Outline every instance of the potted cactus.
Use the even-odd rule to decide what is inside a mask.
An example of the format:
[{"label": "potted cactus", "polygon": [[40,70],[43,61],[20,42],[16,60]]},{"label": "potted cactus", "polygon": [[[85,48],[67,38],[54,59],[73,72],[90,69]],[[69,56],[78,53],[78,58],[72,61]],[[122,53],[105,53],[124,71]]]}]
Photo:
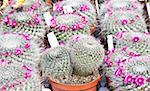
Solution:
[{"label": "potted cactus", "polygon": [[90,35],[90,28],[88,24],[89,20],[88,22],[87,18],[81,15],[77,14],[67,13],[69,14],[65,14],[52,18],[51,21],[51,31],[54,32],[54,33],[56,36],[60,44],[61,43],[66,43],[66,41],[67,41],[74,35],[82,34],[86,34]]},{"label": "potted cactus", "polygon": [[34,68],[32,68],[24,64],[20,65],[11,63],[11,60],[10,61],[10,62],[9,62],[5,60],[0,58],[0,75],[1,73],[0,77],[1,81],[0,79],[0,90],[3,91],[41,91],[41,82]]},{"label": "potted cactus", "polygon": [[61,46],[54,48],[48,49],[48,51],[44,51],[47,53],[44,53],[43,58],[43,60],[44,61],[40,62],[44,64],[41,66],[43,69],[42,71],[49,75],[45,75],[43,76],[48,76],[50,80],[48,81],[51,83],[53,90],[54,91],[82,91],[80,90],[89,91],[96,91],[96,87],[97,83],[101,80],[101,76],[99,74],[98,70],[98,66],[102,64],[103,62],[104,55],[104,51],[103,46],[92,37],[90,36],[75,36],[69,41],[67,45]]},{"label": "potted cactus", "polygon": [[150,81],[150,74],[149,70],[150,66],[150,57],[148,56],[140,56],[136,57],[133,57],[125,59],[120,59],[120,60],[119,64],[118,62],[113,62],[113,65],[109,67],[106,68],[106,74],[109,78],[110,82],[109,85],[111,90],[120,91],[124,90],[141,91],[149,91]]}]

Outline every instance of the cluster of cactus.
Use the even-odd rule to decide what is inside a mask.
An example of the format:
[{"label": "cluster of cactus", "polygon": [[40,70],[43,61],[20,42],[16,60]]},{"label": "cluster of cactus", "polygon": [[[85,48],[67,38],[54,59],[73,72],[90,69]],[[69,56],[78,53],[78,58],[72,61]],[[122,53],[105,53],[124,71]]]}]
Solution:
[{"label": "cluster of cactus", "polygon": [[[42,75],[45,76],[55,77],[54,79],[58,80],[59,82],[65,82],[63,81],[59,81],[61,77],[62,78],[65,77],[65,76],[69,78],[72,74],[83,77],[91,75],[98,71],[98,67],[103,63],[104,53],[104,51],[103,46],[92,37],[90,36],[86,36],[80,35],[80,39],[79,37],[73,37],[66,45],[57,47],[50,49],[49,49],[43,53],[43,55],[41,65],[42,70],[44,74]],[[67,46],[67,50],[66,48]],[[66,79],[67,81],[67,78]],[[69,79],[68,80],[69,82]]]},{"label": "cluster of cactus", "polygon": [[54,48],[48,49],[43,53],[42,57],[41,70],[43,71],[42,74],[42,75],[51,77],[53,79],[61,79],[63,77],[67,77],[71,76],[72,72],[71,61],[70,63],[69,49],[65,47],[61,46],[57,47]]},{"label": "cluster of cactus", "polygon": [[86,17],[90,22],[88,23],[92,23],[90,24],[96,23],[96,12],[94,7],[91,3],[90,1],[84,0],[64,0],[64,1],[56,3],[56,10],[58,13],[59,14],[63,14],[64,12],[64,6],[70,6],[73,10],[74,12],[82,15]]},{"label": "cluster of cactus", "polygon": [[4,21],[1,25],[1,30],[3,30],[5,32],[11,32],[23,34],[29,34],[32,38],[36,39],[40,37],[41,39],[41,37],[43,38],[45,34],[46,30],[45,32],[46,28],[45,23],[42,21],[38,15],[32,16],[30,13],[26,12],[20,12],[16,13],[10,14],[6,16],[5,15]]},{"label": "cluster of cactus", "polygon": [[134,12],[129,12],[125,11],[127,12],[121,11],[117,11],[114,13],[110,14],[110,15],[105,17],[101,22],[102,22],[102,30],[105,32],[103,32],[105,35],[114,34],[118,32],[124,31],[131,32],[147,32],[147,29],[146,24],[143,17]]},{"label": "cluster of cactus", "polygon": [[30,36],[22,34],[21,36],[21,34],[9,33],[3,33],[5,34],[1,34],[0,39],[0,58],[1,58],[7,61],[12,61],[10,62],[21,64],[19,63],[23,64],[22,63],[33,66],[36,66],[36,62],[38,61],[39,57],[38,57],[40,54],[40,49],[37,44],[31,41],[30,40]]},{"label": "cluster of cactus", "polygon": [[132,54],[136,53],[134,54],[145,55],[149,55],[150,53],[150,44],[149,46],[150,42],[150,35],[146,33],[134,32],[119,32],[118,34],[117,32],[115,37],[117,42],[116,43],[116,48],[124,48],[127,53],[129,54],[133,53]]},{"label": "cluster of cactus", "polygon": [[110,79],[110,85],[116,90],[117,88],[117,91],[122,90],[142,91],[147,91],[149,90],[150,80],[150,71],[149,73],[150,65],[150,57],[148,56],[141,56],[137,57],[133,57],[125,60],[124,59],[121,59],[125,61],[119,62],[121,63],[114,62],[113,66],[109,67],[106,68],[106,74]]},{"label": "cluster of cactus", "polygon": [[51,19],[51,25],[52,29],[51,32],[52,30],[55,34],[57,38],[60,43],[62,42],[66,42],[71,36],[81,34],[88,34],[89,36],[90,32],[90,28],[88,24],[87,25],[88,21],[87,18],[77,14],[66,14],[58,16],[55,18]]}]

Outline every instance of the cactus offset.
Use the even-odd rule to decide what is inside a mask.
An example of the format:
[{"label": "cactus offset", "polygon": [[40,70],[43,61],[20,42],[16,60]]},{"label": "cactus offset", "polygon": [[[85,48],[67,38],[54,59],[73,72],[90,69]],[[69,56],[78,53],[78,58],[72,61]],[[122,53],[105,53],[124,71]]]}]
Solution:
[{"label": "cactus offset", "polygon": [[133,32],[147,32],[147,28],[145,27],[147,27],[143,17],[134,12],[116,11],[116,12],[111,14],[105,18],[100,22],[102,22],[102,26],[103,34],[105,35],[114,34],[118,32],[124,31]]},{"label": "cactus offset", "polygon": [[43,54],[43,58],[42,56],[43,61],[41,61],[42,63],[41,62],[42,66],[41,65],[42,69],[41,67],[43,74],[43,75],[47,77],[48,76],[53,79],[60,79],[64,77],[68,77],[71,76],[72,73],[72,69],[70,61],[69,50],[65,47],[63,47],[59,46],[61,47],[57,47],[49,49],[47,49]]},{"label": "cactus offset", "polygon": [[56,3],[56,10],[58,13],[59,14],[63,14],[64,12],[63,8],[64,6],[68,6],[72,7],[72,8],[74,12],[82,15],[86,17],[89,21],[89,23],[93,24],[96,23],[96,11],[94,7],[93,6],[90,1],[84,0],[64,0],[64,1]]},{"label": "cactus offset", "polygon": [[70,39],[71,36],[81,34],[90,34],[90,29],[88,25],[87,24],[88,21],[86,20],[88,19],[80,15],[74,14],[63,14],[65,15],[61,15],[57,17],[52,19],[51,21],[51,25],[52,29],[51,32],[52,30],[55,34],[59,42],[65,42],[69,39]]},{"label": "cactus offset", "polygon": [[131,54],[131,52],[136,54],[143,55],[149,55],[150,53],[150,44],[149,46],[150,42],[150,35],[146,33],[132,32],[123,32],[125,33],[120,32],[118,33],[117,33],[115,37],[117,41],[116,46],[116,48],[120,48],[124,47],[126,52],[130,54]]},{"label": "cactus offset", "polygon": [[22,34],[21,36],[21,34],[9,33],[4,33],[6,34],[2,34],[0,37],[0,58],[1,58],[5,60],[10,61],[14,63],[19,63],[23,64],[22,63],[33,66],[36,66],[36,62],[40,59],[39,58],[38,56],[40,55],[40,49],[37,44],[36,44],[31,41],[30,40],[30,36]]},{"label": "cactus offset", "polygon": [[114,65],[111,67],[106,68],[106,72],[107,76],[109,76],[111,81],[110,85],[114,87],[115,89],[119,90],[123,89],[121,90],[129,90],[138,91],[136,90],[142,91],[140,90],[145,91],[147,91],[149,89],[150,81],[150,71],[149,73],[150,65],[150,57],[148,56],[141,56],[139,57],[133,57],[122,62],[118,64]]},{"label": "cactus offset", "polygon": [[100,43],[95,40],[96,39],[90,36],[87,36],[83,37],[81,39],[75,38],[75,40],[77,39],[77,40],[75,43],[73,40],[74,44],[70,42],[71,46],[72,46],[71,49],[71,61],[73,65],[74,69],[74,72],[76,75],[85,76],[89,75],[98,70],[98,66],[101,64],[102,64],[104,56],[104,51],[103,47]]}]

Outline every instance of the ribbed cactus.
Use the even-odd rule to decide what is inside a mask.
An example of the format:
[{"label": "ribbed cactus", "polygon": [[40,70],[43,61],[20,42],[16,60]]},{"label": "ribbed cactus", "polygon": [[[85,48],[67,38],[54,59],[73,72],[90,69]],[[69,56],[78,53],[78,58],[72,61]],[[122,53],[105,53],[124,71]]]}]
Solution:
[{"label": "ribbed cactus", "polygon": [[71,36],[81,34],[90,34],[90,29],[87,23],[88,22],[87,18],[80,15],[74,14],[66,14],[58,16],[57,17],[52,19],[51,22],[51,26],[52,30],[50,31],[53,31],[55,34],[59,42],[65,42],[70,39]]},{"label": "ribbed cactus", "polygon": [[109,15],[104,18],[101,22],[103,33],[104,35],[115,34],[117,32],[125,31],[132,32],[147,32],[147,28],[145,27],[147,27],[143,17],[140,15],[134,12],[124,11],[116,11],[116,12]]},{"label": "ribbed cactus", "polygon": [[9,15],[4,18],[4,22],[1,25],[1,30],[3,30],[5,32],[11,32],[23,34],[29,34],[32,38],[36,39],[40,37],[41,39],[41,37],[43,38],[46,31],[46,27],[44,23],[38,15],[32,16],[30,13],[26,12],[19,12],[17,13],[13,13]]},{"label": "ribbed cactus", "polygon": [[110,83],[111,86],[115,88],[114,89],[120,90],[124,90],[141,91],[147,91],[149,90],[150,80],[150,69],[149,71],[150,67],[150,57],[148,56],[142,56],[138,57],[133,57],[126,60],[122,62],[111,67],[106,68],[106,75],[109,76],[111,82]]},{"label": "ribbed cactus", "polygon": [[71,66],[70,59],[69,50],[65,47],[59,46],[61,47],[50,48],[52,49],[47,49],[43,54],[41,64],[42,64],[41,67],[43,75],[43,76],[50,77],[52,79],[60,79],[64,77],[68,77],[71,76],[72,72],[72,68]]},{"label": "ribbed cactus", "polygon": [[4,60],[13,62],[14,63],[22,64],[22,63],[33,66],[36,66],[37,61],[38,63],[40,53],[40,49],[37,44],[36,44],[31,41],[30,40],[30,36],[22,34],[23,35],[19,34],[9,33],[4,33],[6,34],[2,34],[0,37],[0,58],[4,59]]},{"label": "ribbed cactus", "polygon": [[[71,46],[70,49],[71,47],[71,54],[70,52],[71,57],[71,61],[74,68],[74,72],[76,75],[85,76],[89,75],[96,71],[97,69],[98,71],[98,66],[103,63],[104,55],[104,51],[103,47],[100,43],[95,40],[96,39],[90,36],[85,36],[80,39],[79,37],[76,38],[73,39],[73,43],[70,42]],[[74,42],[74,39],[76,40],[76,42]]]},{"label": "ribbed cactus", "polygon": [[89,23],[96,23],[96,11],[94,7],[91,3],[90,1],[86,0],[64,0],[64,1],[56,3],[56,10],[58,13],[59,14],[63,14],[64,12],[64,8],[62,7],[66,6],[70,6],[76,14],[77,13],[78,13],[86,17],[89,21]]},{"label": "ribbed cactus", "polygon": [[145,33],[133,32],[119,32],[118,34],[117,32],[115,37],[117,42],[116,43],[116,48],[120,48],[124,47],[125,51],[129,54],[133,54],[133,53],[141,55],[149,55],[150,53],[150,44],[149,46],[150,42],[150,34]]}]

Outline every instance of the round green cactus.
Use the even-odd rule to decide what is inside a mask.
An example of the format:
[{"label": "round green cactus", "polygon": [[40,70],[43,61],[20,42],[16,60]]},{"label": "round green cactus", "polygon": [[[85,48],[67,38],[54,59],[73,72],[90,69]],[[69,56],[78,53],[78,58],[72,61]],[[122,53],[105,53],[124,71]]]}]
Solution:
[{"label": "round green cactus", "polygon": [[71,66],[70,59],[69,50],[65,47],[60,46],[60,47],[51,48],[46,50],[43,54],[42,56],[41,67],[42,72],[44,77],[48,77],[47,76],[51,78],[52,79],[60,79],[64,77],[68,77],[71,76],[72,72],[72,68]]},{"label": "round green cactus", "polygon": [[143,55],[149,55],[150,53],[150,44],[149,46],[150,42],[150,35],[146,33],[132,32],[126,32],[122,33],[124,32],[119,32],[118,34],[117,32],[115,37],[117,41],[116,44],[116,48],[120,48],[124,47],[126,52],[128,53],[132,53],[131,52],[136,54]]},{"label": "round green cactus", "polygon": [[133,32],[148,32],[147,29],[147,27],[143,17],[140,15],[134,12],[124,11],[116,11],[116,12],[109,15],[101,21],[102,25],[103,34],[105,35],[114,34],[118,32],[124,31]]},{"label": "round green cactus", "polygon": [[86,17],[89,21],[89,23],[93,24],[96,23],[96,11],[94,7],[91,3],[90,1],[84,0],[66,0],[56,3],[56,10],[58,13],[59,14],[63,14],[64,12],[64,11],[63,7],[66,6],[70,6],[73,10],[74,12],[82,15]]},{"label": "round green cactus", "polygon": [[66,43],[65,42],[70,39],[71,36],[81,34],[90,34],[90,28],[87,24],[88,21],[86,20],[88,19],[80,15],[74,14],[65,14],[63,15],[57,16],[57,17],[52,19],[51,21],[51,25],[52,29],[51,32],[52,30],[55,34],[57,38],[60,43],[62,42]]},{"label": "round green cactus", "polygon": [[21,63],[21,64],[23,63],[29,65],[36,66],[36,62],[38,62],[39,58],[38,56],[40,55],[40,49],[37,44],[36,44],[31,41],[30,40],[30,36],[22,34],[21,36],[21,34],[9,33],[4,33],[6,34],[2,34],[0,37],[0,58],[4,59],[8,61],[12,60],[11,61],[11,62],[16,63]]},{"label": "round green cactus", "polygon": [[11,32],[23,34],[27,34],[31,35],[32,38],[36,39],[40,37],[41,39],[41,37],[43,38],[45,34],[46,30],[46,27],[44,23],[39,17],[38,15],[34,16],[33,16],[27,12],[20,12],[18,13],[14,13],[9,15],[4,18],[4,22],[2,23],[1,28],[4,32]]},{"label": "round green cactus", "polygon": [[149,73],[150,65],[150,57],[148,56],[141,56],[139,57],[133,57],[123,61],[124,62],[116,63],[115,64],[115,65],[106,68],[106,75],[109,76],[111,83],[110,81],[110,85],[114,87],[114,89],[121,90],[125,90],[138,91],[136,90],[142,91],[140,90],[144,91],[148,91],[150,83],[150,71]]},{"label": "round green cactus", "polygon": [[[103,46],[92,37],[91,36],[87,36],[81,37],[81,40],[79,36],[76,37],[78,38],[73,38],[73,43],[70,42],[71,50],[71,61],[73,65],[74,69],[74,73],[77,75],[83,76],[87,76],[87,75],[91,74],[97,70],[98,70],[98,66],[103,63],[104,55],[104,51]],[[75,41],[76,39],[76,43]]]}]

